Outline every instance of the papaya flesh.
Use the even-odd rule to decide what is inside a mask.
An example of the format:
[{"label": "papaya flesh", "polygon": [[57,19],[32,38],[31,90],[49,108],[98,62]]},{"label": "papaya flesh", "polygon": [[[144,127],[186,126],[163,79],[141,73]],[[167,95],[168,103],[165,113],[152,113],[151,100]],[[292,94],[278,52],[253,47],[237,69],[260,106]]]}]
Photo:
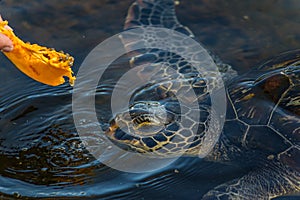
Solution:
[{"label": "papaya flesh", "polygon": [[9,23],[6,21],[0,21],[0,32],[8,37],[12,42],[14,47],[12,51],[8,52],[3,52],[5,55],[18,69],[31,78],[39,82],[49,85],[53,86],[57,86],[65,83],[65,77],[68,77],[70,85],[73,85],[76,78],[73,76],[73,72],[71,68],[74,62],[74,58],[68,54],[62,52],[58,52],[54,49],[45,47],[35,44],[26,43],[16,36],[12,30],[5,28]]}]

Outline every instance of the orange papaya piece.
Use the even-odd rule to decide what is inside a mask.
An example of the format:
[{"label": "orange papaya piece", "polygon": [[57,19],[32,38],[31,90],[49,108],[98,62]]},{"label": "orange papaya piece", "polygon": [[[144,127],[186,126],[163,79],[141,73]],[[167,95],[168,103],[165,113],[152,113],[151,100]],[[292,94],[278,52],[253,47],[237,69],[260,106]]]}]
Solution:
[{"label": "orange papaya piece", "polygon": [[55,86],[62,85],[65,81],[65,77],[68,77],[70,85],[73,85],[76,78],[73,74],[71,67],[72,67],[74,62],[74,58],[68,54],[62,52],[58,52],[54,49],[41,46],[34,44],[26,43],[16,36],[12,30],[6,28],[4,27],[8,25],[8,21],[0,21],[0,32],[8,37],[13,43],[14,47],[12,51],[8,52],[3,52],[8,59],[21,71],[31,78],[37,81],[48,85]]}]

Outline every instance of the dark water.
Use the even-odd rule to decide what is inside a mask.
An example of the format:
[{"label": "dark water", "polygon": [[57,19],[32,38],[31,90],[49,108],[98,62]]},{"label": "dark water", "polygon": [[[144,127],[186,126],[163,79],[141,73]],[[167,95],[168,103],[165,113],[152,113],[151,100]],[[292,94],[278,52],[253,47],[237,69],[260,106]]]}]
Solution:
[{"label": "dark water", "polygon": [[[181,158],[169,166],[150,173],[137,174],[121,172],[110,168],[95,160],[91,154],[84,149],[73,123],[71,102],[72,87],[65,85],[53,88],[33,81],[17,70],[4,56],[0,54],[0,79],[1,83],[0,92],[0,199],[184,199],[198,199],[210,189],[219,184],[242,174],[246,170],[238,167],[205,162],[196,158]],[[296,0],[276,0],[246,1],[232,0],[228,1],[212,0],[182,0],[178,10],[178,15],[181,22],[189,27],[204,45],[241,73],[253,68],[268,59],[282,52],[300,48],[300,2]],[[74,56],[76,61],[74,68],[76,72],[86,55],[97,45],[105,39],[121,31],[128,7],[132,1],[126,0],[119,1],[113,0],[67,0],[63,1],[51,0],[40,1],[8,0],[1,0],[0,5],[0,12],[3,18],[8,19],[16,34],[25,40],[64,50]],[[104,128],[111,117],[109,107],[109,98],[112,88],[109,81],[99,86],[97,101],[97,108],[100,120]],[[111,78],[122,73],[124,62],[116,63],[111,74]]]}]

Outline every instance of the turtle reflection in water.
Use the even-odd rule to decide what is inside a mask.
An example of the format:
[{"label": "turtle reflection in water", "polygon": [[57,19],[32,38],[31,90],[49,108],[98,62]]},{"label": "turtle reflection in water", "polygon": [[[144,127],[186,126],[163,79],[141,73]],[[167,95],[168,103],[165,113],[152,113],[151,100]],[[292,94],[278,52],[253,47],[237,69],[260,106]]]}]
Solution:
[{"label": "turtle reflection in water", "polygon": [[[203,198],[208,199],[267,199],[299,192],[300,188],[300,148],[299,144],[300,130],[300,50],[283,55],[244,75],[236,76],[230,66],[223,64],[216,58],[214,59],[224,78],[227,103],[227,110],[224,128],[219,139],[212,150],[205,158],[209,160],[247,165],[251,170],[243,176],[220,185],[209,191]],[[182,155],[189,156],[196,156],[201,154],[202,145],[207,133],[209,123],[211,119],[210,109],[212,105],[209,93],[209,81],[198,72],[185,60],[176,54],[155,49],[142,52],[132,58],[131,64],[136,66],[142,63],[146,64],[139,74],[146,76],[151,67],[162,62],[167,63],[169,68],[176,71],[177,75],[168,75],[167,68],[162,66],[160,73],[169,81],[162,83],[154,81],[153,86],[138,92],[131,98],[131,105],[128,111],[116,115],[106,133],[113,142],[127,149],[147,155],[165,158]],[[175,30],[193,38],[191,31],[178,22],[175,13],[175,0],[137,0],[130,8],[125,25],[125,29],[152,27],[161,27]],[[188,114],[184,116],[180,111],[185,109],[187,114],[194,108],[182,107],[176,98],[175,92],[183,89],[187,91],[186,82],[190,83],[197,96],[199,118],[194,118]],[[185,117],[189,118],[184,124],[180,124],[180,119]],[[146,36],[144,41],[151,40],[151,36]]]}]

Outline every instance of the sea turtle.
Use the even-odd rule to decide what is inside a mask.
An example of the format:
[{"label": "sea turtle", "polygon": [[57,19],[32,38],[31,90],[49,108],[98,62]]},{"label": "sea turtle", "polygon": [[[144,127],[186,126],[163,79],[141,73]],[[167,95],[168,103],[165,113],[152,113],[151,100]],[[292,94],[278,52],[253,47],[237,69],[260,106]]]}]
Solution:
[{"label": "sea turtle", "polygon": [[[218,162],[236,163],[248,166],[249,172],[243,176],[213,188],[202,199],[268,199],[300,192],[300,148],[299,144],[300,130],[300,50],[282,55],[243,75],[236,76],[234,71],[229,65],[223,64],[214,55],[214,60],[221,72],[225,85],[227,108],[224,127],[219,139],[205,158]],[[110,140],[124,148],[147,155],[163,158],[175,157],[180,155],[189,156],[197,156],[201,153],[204,139],[208,134],[208,124],[212,125],[218,121],[211,122],[212,108],[210,93],[211,83],[218,85],[213,74],[204,76],[193,68],[186,60],[175,54],[156,49],[152,50],[138,50],[131,60],[133,66],[143,65],[139,73],[143,76],[147,76],[151,68],[162,62],[168,66],[162,65],[148,86],[136,92],[131,99],[131,105],[129,109],[114,116],[106,133]],[[193,38],[193,34],[189,29],[178,22],[175,12],[175,0],[136,0],[130,8],[125,25],[125,30],[149,27],[161,27],[177,31]],[[201,114],[197,117],[189,114],[194,108],[182,106],[176,98],[176,93],[180,90],[186,91],[190,89],[189,84],[197,96],[198,107],[196,111]],[[123,38],[126,44],[127,39],[134,43],[134,34],[129,38]],[[189,118],[184,125],[179,123],[182,118]],[[168,69],[172,69],[175,73],[168,74]],[[163,80],[158,80],[157,76],[167,78]],[[151,36],[147,37],[143,40],[151,40]],[[178,47],[188,44],[178,43]],[[187,110],[183,115],[182,110]],[[130,50],[131,46],[126,46]]]}]

